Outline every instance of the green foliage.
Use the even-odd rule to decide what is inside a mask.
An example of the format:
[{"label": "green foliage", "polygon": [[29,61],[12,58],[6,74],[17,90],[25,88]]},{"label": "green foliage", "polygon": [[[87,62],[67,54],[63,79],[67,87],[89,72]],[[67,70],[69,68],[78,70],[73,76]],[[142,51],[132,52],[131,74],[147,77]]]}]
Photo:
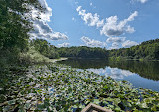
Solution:
[{"label": "green foliage", "polygon": [[102,48],[97,47],[93,48],[84,46],[77,47],[73,46],[75,47],[62,47],[57,49],[57,50],[61,57],[67,57],[82,58],[107,58],[108,54],[106,50]]},{"label": "green foliage", "polygon": [[[18,0],[1,0],[0,3],[0,38],[0,49],[7,49],[15,47],[21,48],[19,49],[23,50],[26,48],[28,41],[29,37],[28,33],[31,29],[32,31],[32,24],[30,20],[31,18],[31,16],[29,16],[29,11],[30,13],[31,9],[29,9],[29,5],[30,6],[41,9],[40,8],[40,5],[38,1],[38,0]],[[24,14],[28,14],[27,16]]]},{"label": "green foliage", "polygon": [[[2,64],[5,66],[4,62],[7,65],[12,64],[10,63],[16,64],[14,63],[18,61],[19,54],[20,52],[24,52],[28,50],[28,42],[29,36],[28,32],[32,30],[31,16],[30,13],[32,9],[32,8],[29,7],[35,7],[33,8],[40,10],[38,11],[46,10],[42,8],[38,0],[0,0],[0,53],[0,64]],[[1,54],[4,53],[6,54]],[[15,58],[16,57],[18,58]]]},{"label": "green foliage", "polygon": [[[9,67],[14,64],[14,65],[18,65],[17,64],[19,60],[19,55],[20,49],[13,47],[14,48],[7,50],[9,49],[4,50],[0,50],[0,71],[1,71],[5,70],[3,69]],[[12,52],[13,51],[15,52]]]},{"label": "green foliage", "polygon": [[47,40],[41,39],[33,39],[32,41],[31,39],[30,45],[34,47],[36,51],[40,52],[41,54],[51,59],[55,59],[56,57],[56,59],[60,57],[59,56],[58,52],[56,52],[56,50],[57,48],[46,41]]},{"label": "green foliage", "polygon": [[[111,109],[114,111],[159,111],[159,93],[146,89],[137,89],[132,87],[128,82],[124,81],[116,81],[110,78],[111,77],[106,78],[102,76],[86,71],[87,70],[81,71],[77,71],[69,67],[66,67],[62,65],[54,65],[48,64],[50,65],[38,66],[40,65],[28,67],[30,69],[22,68],[19,69],[26,71],[27,69],[27,74],[16,79],[15,80],[7,81],[7,83],[1,83],[1,94],[1,99],[1,111],[16,111],[14,110],[21,111],[58,111],[71,112],[71,111],[78,112],[82,110],[87,104],[92,103]],[[8,73],[8,77],[11,76],[13,77],[15,73]],[[11,70],[18,71],[18,67]],[[5,79],[2,80],[5,81]]]},{"label": "green foliage", "polygon": [[20,53],[20,55],[19,60],[21,64],[29,65],[34,64],[41,63],[50,62],[49,58],[48,58],[44,56],[33,48],[31,48],[26,52]]},{"label": "green foliage", "polygon": [[[109,77],[105,78],[96,74],[86,71],[77,71],[69,67],[65,67],[62,65],[51,65],[43,66],[31,66],[27,71],[29,73],[14,80],[5,82],[6,83],[1,83],[1,87],[2,87],[0,91],[3,93],[7,93],[7,95],[3,94],[1,96],[1,103],[0,103],[2,111],[45,111],[43,110],[50,111],[70,111],[78,112],[91,102],[96,104],[113,110],[114,111],[159,111],[159,103],[158,101],[159,97],[159,93],[146,89],[136,89],[131,86],[128,82],[124,81],[123,82],[119,81],[119,82],[114,80]],[[11,70],[17,71],[20,69],[26,71],[27,68],[17,68],[17,67]],[[8,73],[8,78],[10,74],[10,76],[14,77],[14,72],[11,74]]]},{"label": "green foliage", "polygon": [[109,57],[116,57],[114,58],[121,56],[119,57],[123,57],[127,59],[140,59],[141,61],[146,60],[159,60],[159,39],[154,39],[156,40],[152,40],[146,41],[144,42],[139,45],[128,48],[124,48],[113,50],[109,50]]}]

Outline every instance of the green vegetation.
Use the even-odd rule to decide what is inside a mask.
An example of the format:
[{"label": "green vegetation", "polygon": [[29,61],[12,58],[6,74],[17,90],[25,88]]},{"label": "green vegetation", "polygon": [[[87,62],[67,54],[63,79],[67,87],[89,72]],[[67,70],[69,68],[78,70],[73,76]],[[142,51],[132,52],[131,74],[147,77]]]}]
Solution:
[{"label": "green vegetation", "polygon": [[0,65],[5,66],[9,66],[7,65],[18,63],[19,61],[19,54],[22,52],[26,52],[28,49],[28,44],[29,36],[28,32],[32,30],[31,15],[30,15],[32,7],[40,11],[44,10],[46,10],[42,8],[38,0],[0,0],[0,53]]},{"label": "green vegetation", "polygon": [[84,46],[76,47],[75,46],[71,47],[65,47],[57,48],[54,46],[49,44],[46,40],[41,39],[31,40],[31,46],[35,46],[35,50],[39,51],[40,53],[49,58],[53,58],[66,57],[75,58],[98,59],[108,59],[114,61],[119,61],[128,59],[135,60],[141,60],[139,61],[148,60],[159,60],[159,39],[152,40],[144,42],[139,45],[128,48],[115,49],[111,50],[107,50],[104,48],[95,47],[93,48]]},{"label": "green vegetation", "polygon": [[108,56],[108,54],[106,50],[102,48],[97,47],[93,48],[84,46],[79,46],[81,47],[62,47],[57,49],[57,51],[60,55],[62,57],[68,57],[83,58],[107,58]]},{"label": "green vegetation", "polygon": [[41,63],[50,62],[50,59],[41,54],[37,51],[36,51],[34,47],[30,48],[29,49],[27,52],[20,53],[20,55],[19,60],[21,64],[28,65]]},{"label": "green vegetation", "polygon": [[116,81],[110,78],[105,78],[102,76],[86,71],[77,71],[69,67],[66,67],[62,65],[56,65],[50,64],[48,65],[42,65],[30,66],[28,69],[23,67],[17,68],[11,68],[12,72],[6,72],[4,76],[8,79],[11,77],[16,80],[6,80],[4,77],[1,84],[1,90],[0,88],[1,93],[5,93],[0,95],[0,110],[5,112],[12,111],[51,111],[70,112],[74,111],[79,112],[88,104],[91,102],[113,110],[114,111],[136,111],[134,112],[143,111],[149,111],[154,112],[159,110],[159,92],[154,92],[150,90],[144,89],[137,89],[132,87],[128,82],[124,81]]},{"label": "green vegetation", "polygon": [[111,50],[107,51],[109,52],[109,56],[111,60],[115,60],[128,59],[136,59],[141,61],[146,60],[159,60],[159,39],[154,39],[156,40],[151,40],[143,42],[139,45],[128,48],[124,48]]},{"label": "green vegetation", "polygon": [[57,52],[56,51],[57,48],[46,41],[47,40],[41,39],[33,39],[32,41],[31,39],[30,45],[34,47],[36,51],[40,52],[41,54],[51,59],[54,59],[57,58],[55,59],[59,58],[59,53]]}]

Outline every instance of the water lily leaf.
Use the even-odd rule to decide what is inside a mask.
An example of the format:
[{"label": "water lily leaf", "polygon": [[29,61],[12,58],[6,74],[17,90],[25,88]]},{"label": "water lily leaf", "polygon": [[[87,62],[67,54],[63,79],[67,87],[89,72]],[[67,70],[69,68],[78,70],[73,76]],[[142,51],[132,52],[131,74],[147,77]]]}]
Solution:
[{"label": "water lily leaf", "polygon": [[31,104],[30,103],[26,103],[24,106],[25,109],[29,109],[31,106]]},{"label": "water lily leaf", "polygon": [[151,111],[157,111],[156,105],[154,105],[151,109]]},{"label": "water lily leaf", "polygon": [[83,109],[83,108],[86,106],[81,104],[80,103],[79,108]]},{"label": "water lily leaf", "polygon": [[141,103],[140,107],[141,106],[143,108],[148,108],[147,104],[145,103]]},{"label": "water lily leaf", "polygon": [[25,112],[27,111],[23,108],[21,108],[17,111],[20,112]]},{"label": "water lily leaf", "polygon": [[16,100],[11,100],[7,102],[9,103],[7,104],[12,105],[16,103]]},{"label": "water lily leaf", "polygon": [[99,99],[94,99],[93,103],[98,104],[100,103]]},{"label": "water lily leaf", "polygon": [[114,112],[120,112],[121,110],[121,108],[120,107],[116,107],[114,110],[116,111]]}]

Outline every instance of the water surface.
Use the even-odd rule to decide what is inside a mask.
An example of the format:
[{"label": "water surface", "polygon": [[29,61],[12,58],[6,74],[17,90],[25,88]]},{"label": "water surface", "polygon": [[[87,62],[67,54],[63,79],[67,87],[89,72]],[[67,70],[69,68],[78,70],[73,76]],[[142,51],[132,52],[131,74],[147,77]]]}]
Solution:
[{"label": "water surface", "polygon": [[133,84],[133,86],[138,87],[144,88],[151,89],[155,91],[159,91],[159,62],[154,62],[146,61],[148,62],[132,61],[120,61],[116,62],[104,60],[96,59],[97,60],[89,59],[90,60],[84,59],[70,59],[66,60],[58,62],[58,63],[65,64],[74,68],[83,69],[81,70],[85,69],[106,77],[110,76],[112,78],[116,80],[126,80]]}]

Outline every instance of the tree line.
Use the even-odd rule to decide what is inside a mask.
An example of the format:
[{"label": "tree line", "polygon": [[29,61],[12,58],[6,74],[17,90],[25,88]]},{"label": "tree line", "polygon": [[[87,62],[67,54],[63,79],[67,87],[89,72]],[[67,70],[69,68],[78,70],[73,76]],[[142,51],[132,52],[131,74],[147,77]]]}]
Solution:
[{"label": "tree line", "polygon": [[110,50],[108,50],[109,57],[111,57],[111,59],[118,59],[122,58],[129,59],[137,59],[144,60],[142,59],[149,60],[159,60],[159,39],[154,39],[156,40],[151,40],[143,42],[141,44],[134,46],[133,46],[129,48],[125,48]]},{"label": "tree line", "polygon": [[31,43],[32,46],[35,46],[35,49],[47,57],[52,58],[64,57],[89,58],[103,58],[107,59],[108,58],[114,60],[128,59],[132,59],[143,60],[143,59],[148,60],[159,60],[159,39],[151,40],[143,42],[139,45],[130,47],[131,48],[124,48],[109,50],[104,49],[106,48],[93,47],[95,48],[84,46],[80,46],[64,47],[58,48],[52,45],[45,40],[41,39],[34,39],[36,40],[32,40]]},{"label": "tree line", "polygon": [[31,39],[30,45],[32,46],[43,55],[47,57],[52,59],[55,58],[64,57],[81,58],[106,58],[108,57],[107,52],[105,49],[97,47],[93,48],[84,46],[75,47],[77,46],[69,47],[64,47],[58,48],[53,45],[49,45],[51,44],[46,41],[47,40],[41,39],[33,39],[32,41]]}]

